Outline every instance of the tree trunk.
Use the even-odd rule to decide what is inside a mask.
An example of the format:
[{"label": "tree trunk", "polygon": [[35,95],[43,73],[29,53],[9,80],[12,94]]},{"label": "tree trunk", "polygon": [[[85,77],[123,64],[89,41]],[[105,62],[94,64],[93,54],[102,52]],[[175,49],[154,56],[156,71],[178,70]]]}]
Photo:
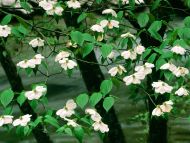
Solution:
[{"label": "tree trunk", "polygon": [[[119,122],[116,114],[114,108],[111,108],[109,112],[107,114],[106,112],[103,108],[102,102],[100,102],[97,106],[96,108],[103,118],[104,122],[108,124],[110,130],[104,139],[104,143],[126,143],[124,135]],[[77,60],[78,65],[87,89],[89,93],[97,92],[100,91],[100,86],[102,81],[105,79],[103,74],[99,66],[100,65],[87,63]],[[66,13],[65,16],[65,22],[67,26],[72,26],[76,28],[79,27],[76,20],[77,20],[78,15],[75,14],[71,16],[70,13]],[[97,59],[96,58],[95,53],[93,50],[89,55],[84,58],[82,58],[82,55],[78,54],[74,55],[79,59],[81,59],[85,61],[91,62],[98,63]]]},{"label": "tree trunk", "polygon": [[[11,58],[10,54],[8,52],[5,48],[4,46],[0,45],[0,61],[3,68],[5,72],[10,84],[12,89],[15,93],[19,93],[23,91],[24,90],[24,86],[23,85],[20,77],[17,71],[17,69],[14,63]],[[45,134],[44,128],[42,124],[37,124],[39,125],[32,130],[32,131],[35,138],[37,142],[38,143],[52,143],[52,140],[51,142],[50,138],[46,132]],[[26,100],[22,106],[21,107],[18,103],[19,107],[23,113],[24,114],[28,114],[32,115],[32,119],[33,121],[37,118],[37,114],[34,112],[32,108]],[[15,99],[17,98],[19,94],[15,94]]]}]

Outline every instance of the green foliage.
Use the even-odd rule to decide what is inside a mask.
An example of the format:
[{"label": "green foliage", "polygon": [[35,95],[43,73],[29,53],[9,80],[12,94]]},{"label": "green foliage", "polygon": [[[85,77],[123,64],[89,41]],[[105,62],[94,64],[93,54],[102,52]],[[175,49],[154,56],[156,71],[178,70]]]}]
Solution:
[{"label": "green foliage", "polygon": [[93,43],[87,43],[87,45],[86,43],[82,49],[83,59],[85,57],[93,51],[94,45]]},{"label": "green foliage", "polygon": [[141,27],[145,27],[147,24],[149,20],[149,15],[146,13],[140,13],[137,18],[137,21],[140,26]]},{"label": "green foliage", "polygon": [[107,44],[103,44],[105,45],[102,45],[101,50],[102,56],[105,58],[110,54],[113,48],[112,45]]},{"label": "green foliage", "polygon": [[7,15],[2,19],[1,23],[2,25],[6,25],[10,23],[12,18],[12,16],[13,15],[9,14]]},{"label": "green foliage", "polygon": [[57,128],[59,128],[60,127],[58,122],[57,119],[52,116],[48,115],[46,115],[44,121],[44,122],[49,124]]},{"label": "green foliage", "polygon": [[84,12],[82,12],[82,15],[81,13],[77,20],[78,23],[82,22],[84,19],[85,21],[85,19],[87,16],[88,15]]},{"label": "green foliage", "polygon": [[103,95],[100,93],[93,93],[90,97],[90,98],[89,102],[91,106],[95,107],[96,104],[102,99]]},{"label": "green foliage", "polygon": [[17,101],[21,107],[26,100],[25,93],[26,92],[23,92],[21,93],[20,94],[17,98]]},{"label": "green foliage", "polygon": [[80,126],[75,128],[74,129],[74,134],[76,138],[77,138],[80,143],[82,143],[83,142],[84,132],[83,128]]},{"label": "green foliage", "polygon": [[103,95],[104,96],[108,94],[112,89],[113,84],[111,80],[105,80],[101,83],[100,90]]},{"label": "green foliage", "polygon": [[89,97],[87,94],[80,94],[76,99],[77,104],[82,108],[84,108],[87,103],[88,103]]},{"label": "green foliage", "polygon": [[108,112],[114,104],[115,101],[113,97],[109,96],[111,97],[106,97],[103,102],[103,106],[106,111]]},{"label": "green foliage", "polygon": [[10,89],[6,89],[8,90],[5,90],[1,93],[0,98],[0,100],[3,106],[5,107],[11,103],[14,97],[14,92]]},{"label": "green foliage", "polygon": [[152,37],[159,41],[162,41],[162,38],[158,32],[161,28],[162,26],[162,22],[160,21],[154,21],[151,25],[148,30]]}]

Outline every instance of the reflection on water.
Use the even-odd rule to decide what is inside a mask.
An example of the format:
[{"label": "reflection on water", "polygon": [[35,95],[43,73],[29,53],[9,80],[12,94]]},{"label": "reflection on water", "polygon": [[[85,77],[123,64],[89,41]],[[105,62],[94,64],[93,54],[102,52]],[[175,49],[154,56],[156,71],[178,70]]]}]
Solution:
[{"label": "reflection on water", "polygon": [[[113,92],[113,95],[118,96],[119,98],[115,105],[118,116],[120,121],[128,143],[145,143],[147,135],[147,127],[140,122],[129,122],[128,119],[141,112],[146,110],[143,103],[139,103],[135,105],[128,99],[127,89],[123,86]],[[56,109],[61,108],[64,104],[66,100],[70,98],[75,97],[79,94],[86,91],[84,84],[81,78],[79,73],[75,73],[71,79],[66,76],[62,75],[58,75],[50,78],[48,82],[48,93],[47,95],[49,99],[49,107]],[[180,119],[170,120],[169,125],[169,143],[190,143],[190,125],[189,121]],[[0,130],[0,143],[36,143],[32,136],[22,139],[15,135],[13,131],[9,133],[5,132],[1,127]],[[55,143],[78,143],[74,138],[60,134],[61,135],[53,134],[52,132],[51,137]],[[29,78],[27,77],[23,79],[24,84],[28,86],[32,83],[42,81],[43,77],[38,76],[34,78]],[[92,137],[87,137],[84,143],[102,143],[95,133]],[[5,76],[1,76],[0,85],[0,90],[1,90],[9,86]],[[15,107],[14,110],[17,114],[19,111],[19,109]]]}]

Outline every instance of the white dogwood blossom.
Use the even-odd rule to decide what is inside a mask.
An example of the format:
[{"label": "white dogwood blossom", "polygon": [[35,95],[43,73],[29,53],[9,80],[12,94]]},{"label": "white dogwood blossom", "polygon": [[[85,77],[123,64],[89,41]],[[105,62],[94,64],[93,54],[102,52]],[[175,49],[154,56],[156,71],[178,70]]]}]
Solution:
[{"label": "white dogwood blossom", "polygon": [[11,28],[7,25],[0,25],[0,37],[9,37],[7,36],[11,34]]},{"label": "white dogwood blossom", "polygon": [[155,116],[161,116],[163,113],[162,108],[161,110],[160,105],[156,105],[158,106],[152,111],[152,115]]},{"label": "white dogwood blossom", "polygon": [[172,72],[176,70],[177,67],[173,64],[171,63],[166,63],[159,68],[163,70],[168,70]]},{"label": "white dogwood blossom", "polygon": [[9,115],[2,115],[4,116],[0,116],[0,126],[7,125],[8,124],[12,124],[13,120],[13,116]]},{"label": "white dogwood blossom", "polygon": [[118,72],[120,76],[121,75],[122,75],[123,72],[126,72],[126,70],[122,65],[118,65],[118,66],[112,68],[107,72],[112,76],[116,76]]},{"label": "white dogwood blossom", "polygon": [[23,126],[27,126],[30,121],[31,121],[31,117],[32,115],[27,114],[20,117],[20,118],[13,121],[13,126],[20,126],[18,125]]},{"label": "white dogwood blossom", "polygon": [[64,108],[57,110],[56,115],[59,116],[64,119],[64,118],[69,117],[70,117],[75,113],[74,109],[75,110],[77,106],[75,102],[73,102],[75,101],[71,99],[67,101],[65,106],[64,107]]},{"label": "white dogwood blossom", "polygon": [[25,95],[25,97],[29,100],[37,100],[43,96],[45,93],[46,95],[47,89],[47,88],[43,86],[37,86],[31,91],[26,91],[24,95]]},{"label": "white dogwood blossom", "polygon": [[177,67],[172,73],[177,77],[181,77],[182,76],[183,77],[188,74],[189,74],[189,70],[187,68],[181,67]]},{"label": "white dogwood blossom", "polygon": [[128,59],[135,60],[137,57],[136,51],[135,53],[133,50],[126,50],[128,51],[123,51],[121,54],[121,55],[124,59]]},{"label": "white dogwood blossom", "polygon": [[140,66],[136,66],[135,69],[136,72],[140,72],[145,74],[146,75],[152,73],[152,68],[154,68],[154,64],[153,64],[146,62],[144,65]]},{"label": "white dogwood blossom", "polygon": [[57,1],[49,0],[43,0],[39,2],[39,6],[43,8],[46,12],[48,15],[55,15],[53,14],[60,16],[62,15],[62,13],[64,10],[61,6],[57,5]]},{"label": "white dogwood blossom", "polygon": [[173,89],[173,87],[168,85],[168,84],[160,80],[157,82],[153,82],[152,85],[153,89],[154,88],[156,93],[164,94],[165,93],[171,93],[171,92]]},{"label": "white dogwood blossom", "polygon": [[189,95],[189,91],[183,87],[180,87],[175,93],[176,95],[181,96],[185,96]]},{"label": "white dogwood blossom", "polygon": [[104,29],[104,27],[108,27],[109,29],[113,29],[115,26],[115,28],[119,28],[119,21],[113,20],[107,21],[109,20],[102,20],[101,22],[100,20],[100,24]]},{"label": "white dogwood blossom", "polygon": [[59,61],[59,62],[61,66],[64,70],[72,69],[77,66],[76,62],[72,61],[74,60],[70,60],[67,58],[65,58]]},{"label": "white dogwood blossom", "polygon": [[72,54],[66,51],[60,51],[62,52],[58,52],[60,53],[56,55],[58,56],[55,57],[55,62],[57,62],[65,58],[67,58]]},{"label": "white dogwood blossom", "polygon": [[177,45],[173,47],[172,47],[171,51],[174,53],[181,55],[184,55],[186,51],[184,48],[178,45]]},{"label": "white dogwood blossom", "polygon": [[38,37],[34,39],[29,42],[29,46],[30,44],[33,48],[37,47],[41,47],[44,46],[44,40],[42,40],[42,39]]},{"label": "white dogwood blossom", "polygon": [[130,38],[135,39],[136,37],[132,34],[129,32],[126,33],[121,35],[121,38]]},{"label": "white dogwood blossom", "polygon": [[172,104],[173,106],[173,103],[170,99],[169,101],[165,101],[161,106],[160,104],[160,107],[163,113],[164,111],[164,113],[167,112],[168,113],[169,112],[173,109]]},{"label": "white dogwood blossom", "polygon": [[94,124],[92,125],[95,131],[100,131],[102,133],[108,132],[109,130],[108,125],[104,123],[101,121],[99,122],[92,123]]},{"label": "white dogwood blossom", "polygon": [[66,2],[69,8],[77,9],[81,7],[81,5],[79,1],[75,0],[70,0]]},{"label": "white dogwood blossom", "polygon": [[98,24],[94,24],[96,25],[93,25],[90,29],[93,31],[101,33],[104,33],[104,30],[102,26]]},{"label": "white dogwood blossom", "polygon": [[138,53],[136,54],[143,55],[141,54],[145,51],[145,47],[141,45],[139,45],[135,47],[134,49],[135,53]]},{"label": "white dogwood blossom", "polygon": [[67,121],[67,125],[70,126],[74,127],[74,128],[79,126],[80,125],[76,123],[76,121],[66,118],[63,119]]},{"label": "white dogwood blossom", "polygon": [[124,76],[123,80],[127,86],[131,84],[140,84],[141,83],[141,79],[142,81],[145,77],[145,74],[143,73],[137,72],[133,74],[125,77]]},{"label": "white dogwood blossom", "polygon": [[112,59],[116,58],[115,57],[115,54],[117,54],[113,51],[111,51],[109,55],[108,54],[107,58]]},{"label": "white dogwood blossom", "polygon": [[16,0],[1,0],[0,3],[0,5],[7,6],[11,6],[16,3]]},{"label": "white dogwood blossom", "polygon": [[173,110],[172,104],[173,106],[173,103],[170,99],[169,101],[165,101],[165,102],[161,104],[163,105],[157,105],[157,107],[152,111],[152,115],[155,116],[160,116],[164,114],[164,113],[168,113],[171,112],[172,108]]},{"label": "white dogwood blossom", "polygon": [[44,60],[44,57],[40,54],[38,54],[36,55],[31,59],[29,60],[24,60],[19,62],[18,64],[17,62],[17,66],[24,69],[29,68],[35,68],[36,66],[41,64],[43,58]]},{"label": "white dogwood blossom", "polygon": [[115,17],[117,17],[117,16],[116,12],[112,9],[106,9],[102,11],[102,14],[110,14]]}]

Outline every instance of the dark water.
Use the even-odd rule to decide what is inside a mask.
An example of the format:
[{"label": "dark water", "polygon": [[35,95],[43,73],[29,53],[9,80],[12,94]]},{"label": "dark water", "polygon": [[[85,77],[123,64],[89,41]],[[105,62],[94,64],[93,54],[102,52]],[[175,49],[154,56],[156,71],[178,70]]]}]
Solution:
[{"label": "dark water", "polygon": [[[129,120],[139,113],[145,112],[146,110],[144,103],[135,104],[129,99],[129,95],[126,87],[124,85],[113,91],[113,95],[117,96],[118,99],[115,105],[116,110],[128,143],[145,143],[147,136],[147,125],[139,120],[135,121]],[[75,97],[79,94],[87,91],[86,90],[83,81],[78,71],[72,76],[74,77],[69,78],[63,74],[52,77],[48,80],[48,94],[47,94],[49,101],[49,107],[54,109],[58,109],[63,106],[67,99]],[[168,135],[169,143],[190,143],[190,122],[185,119],[176,119],[174,120],[170,120],[169,125],[169,133]],[[0,128],[0,143],[31,143],[35,142],[32,136],[27,138],[21,139],[12,132],[9,133],[5,132],[3,128]],[[58,135],[51,132],[51,136],[55,143],[77,143],[77,141],[72,137],[67,136],[62,134]],[[24,85],[28,86],[33,83],[43,81],[43,77],[38,76],[36,77],[23,77]],[[101,141],[95,133],[92,137],[87,137],[84,143],[101,143]],[[2,73],[0,79],[0,88],[1,90],[9,86],[6,78]],[[15,113],[19,113],[19,109],[15,105],[14,109]]]}]

